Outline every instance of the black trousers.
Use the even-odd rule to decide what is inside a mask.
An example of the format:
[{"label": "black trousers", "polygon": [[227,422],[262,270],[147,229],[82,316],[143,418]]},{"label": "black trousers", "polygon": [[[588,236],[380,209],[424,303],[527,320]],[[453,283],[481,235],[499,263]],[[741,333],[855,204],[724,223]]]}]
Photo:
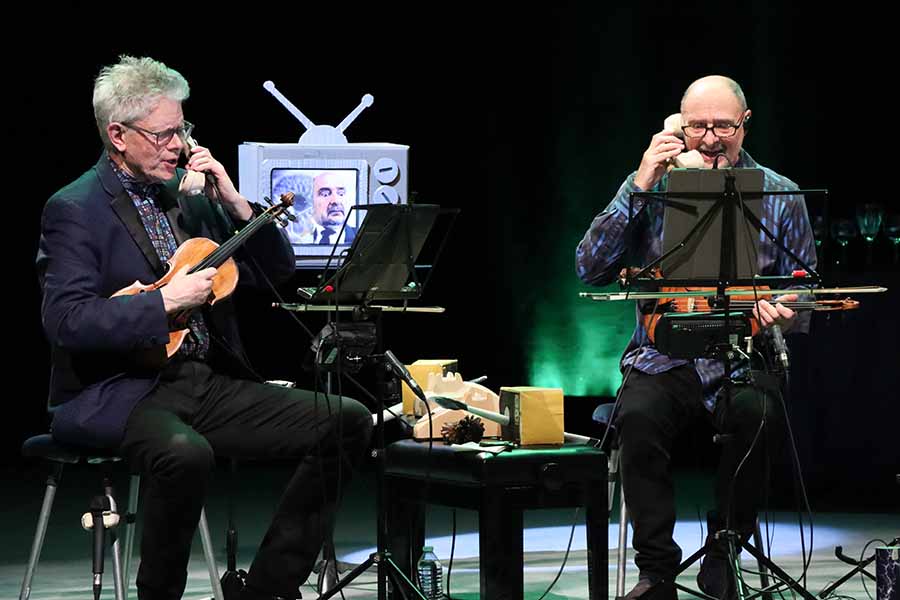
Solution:
[{"label": "black trousers", "polygon": [[[621,470],[625,499],[633,526],[633,546],[636,552],[635,561],[643,577],[657,579],[674,571],[681,561],[682,553],[673,538],[676,515],[674,488],[671,466],[671,451],[674,439],[689,423],[698,418],[711,418],[716,429],[731,436],[723,445],[716,481],[716,507],[723,522],[730,516],[732,528],[748,533],[754,530],[756,512],[764,499],[767,458],[777,454],[784,438],[784,413],[780,397],[774,389],[763,390],[747,385],[733,387],[730,399],[720,399],[711,415],[703,403],[700,380],[692,366],[687,365],[653,376],[633,369],[626,383],[616,423],[619,431]],[[744,461],[746,453],[759,432],[753,451]]]},{"label": "black trousers", "polygon": [[355,400],[320,394],[316,400],[312,392],[239,380],[215,373],[202,362],[185,362],[169,365],[153,393],[139,403],[129,417],[121,451],[133,470],[142,474],[145,485],[142,501],[144,523],[137,583],[140,600],[172,600],[180,598],[185,588],[190,550],[216,456],[243,458],[297,458],[300,464],[288,483],[249,572],[248,585],[260,591],[294,599],[312,569],[325,536],[330,530],[341,492],[367,448],[373,426],[369,410]]}]

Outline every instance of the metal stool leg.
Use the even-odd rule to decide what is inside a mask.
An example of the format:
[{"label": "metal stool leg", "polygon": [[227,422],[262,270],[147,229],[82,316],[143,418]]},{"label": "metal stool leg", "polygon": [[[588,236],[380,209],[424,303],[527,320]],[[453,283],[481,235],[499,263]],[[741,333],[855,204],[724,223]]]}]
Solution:
[{"label": "metal stool leg", "polygon": [[123,580],[124,594],[127,599],[130,586],[130,567],[132,559],[136,524],[136,515],[139,499],[140,479],[140,475],[132,475],[130,481],[127,511],[125,515],[125,535],[123,564]]},{"label": "metal stool leg", "polygon": [[28,600],[31,592],[32,581],[39,559],[44,541],[51,512],[57,488],[62,475],[63,463],[55,463],[52,474],[48,477],[45,493],[28,564],[20,592],[19,600]]},{"label": "metal stool leg", "polygon": [[224,600],[224,596],[214,555],[211,537],[204,507],[201,512],[199,523],[199,528],[203,550],[208,570],[213,593],[215,600]]},{"label": "metal stool leg", "polygon": [[610,453],[608,476],[608,501],[607,508],[611,517],[613,508],[616,490],[616,488],[620,481],[618,472],[619,466],[619,452],[618,448],[613,448]]},{"label": "metal stool leg", "polygon": [[622,598],[625,594],[625,574],[627,558],[627,543],[628,517],[620,471],[620,448],[612,448],[610,455],[608,481],[608,507],[611,515],[616,485],[619,486],[620,503],[616,582],[616,598]]},{"label": "metal stool leg", "polygon": [[[121,559],[120,545],[117,533],[115,529],[109,529],[109,533],[111,541],[113,569],[114,583],[114,592],[116,600],[125,600],[125,588],[123,584],[123,577]],[[111,513],[118,514],[117,505],[114,496],[111,482],[108,478],[104,478],[103,486],[105,494],[109,501]]]},{"label": "metal stool leg", "polygon": [[616,591],[616,598],[622,598],[625,594],[625,582],[627,555],[628,548],[627,543],[628,521],[628,516],[624,493],[624,488],[620,486],[620,511],[617,562]]}]

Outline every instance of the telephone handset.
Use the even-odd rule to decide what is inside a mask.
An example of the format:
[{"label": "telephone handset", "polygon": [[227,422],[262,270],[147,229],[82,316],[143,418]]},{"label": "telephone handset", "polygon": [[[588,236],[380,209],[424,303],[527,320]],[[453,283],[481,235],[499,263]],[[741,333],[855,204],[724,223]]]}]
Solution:
[{"label": "telephone handset", "polygon": [[[193,196],[201,194],[205,190],[206,178],[205,174],[197,171],[187,170],[179,184],[179,192],[186,196]],[[181,138],[184,143],[183,151],[188,160],[190,157],[191,150],[199,144],[190,136]]]},{"label": "telephone handset", "polygon": [[[670,164],[669,169],[676,168],[704,168],[704,158],[697,149],[692,151],[684,152],[670,160]],[[664,120],[664,129],[673,131],[674,135],[684,141],[684,135],[682,129],[682,121],[680,112],[671,115]]]}]

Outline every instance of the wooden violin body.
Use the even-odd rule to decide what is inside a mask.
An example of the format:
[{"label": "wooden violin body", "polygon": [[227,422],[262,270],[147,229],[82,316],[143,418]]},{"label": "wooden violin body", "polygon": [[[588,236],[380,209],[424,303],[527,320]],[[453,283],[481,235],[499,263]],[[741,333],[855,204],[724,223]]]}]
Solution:
[{"label": "wooden violin body", "polygon": [[[192,238],[183,243],[167,262],[168,269],[165,275],[153,284],[144,284],[138,281],[116,292],[112,297],[134,295],[155,291],[167,285],[176,274],[182,271],[190,271],[199,265],[220,247],[217,243],[206,238]],[[238,268],[234,259],[229,257],[219,266],[216,274],[213,278],[213,285],[211,294],[206,304],[213,305],[217,301],[232,295],[238,283]],[[166,358],[170,358],[178,351],[189,331],[186,324],[190,311],[182,311],[169,316],[170,327],[169,340],[165,345]]]},{"label": "wooden violin body", "polygon": [[[134,295],[155,291],[165,286],[180,272],[191,273],[215,266],[217,272],[213,279],[212,291],[206,303],[210,305],[233,294],[238,282],[238,268],[232,256],[248,239],[264,225],[276,220],[282,225],[294,217],[286,211],[293,203],[294,193],[288,192],[280,197],[279,202],[272,205],[227,241],[220,245],[206,238],[193,238],[183,243],[167,262],[168,269],[165,275],[153,284],[146,285],[136,281],[131,285],[116,292],[112,297]],[[142,364],[149,366],[162,366],[170,358],[175,355],[189,332],[188,319],[193,309],[187,309],[169,315],[170,332],[163,356],[162,346],[142,353],[138,360]]]}]

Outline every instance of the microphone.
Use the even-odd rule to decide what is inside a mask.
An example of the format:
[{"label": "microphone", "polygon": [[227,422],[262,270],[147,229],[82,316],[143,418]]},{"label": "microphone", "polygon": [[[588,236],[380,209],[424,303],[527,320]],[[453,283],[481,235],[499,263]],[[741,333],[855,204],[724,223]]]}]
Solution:
[{"label": "microphone", "polygon": [[419,399],[423,400],[427,407],[428,399],[425,393],[402,362],[398,360],[396,356],[388,349],[384,354],[395,374],[402,379],[406,383]]},{"label": "microphone", "polygon": [[789,369],[789,361],[787,349],[780,325],[775,324],[769,327],[772,334],[772,337],[778,358],[785,370]]},{"label": "microphone", "polygon": [[[429,398],[441,407],[453,410],[462,410],[496,423],[502,426],[508,426],[511,420],[509,416],[495,412],[470,406],[464,402],[451,398],[436,395]],[[572,433],[563,432],[565,443],[576,445],[588,445],[594,447],[599,447],[599,440],[594,438]]]},{"label": "microphone", "polygon": [[455,399],[441,396],[431,396],[430,399],[440,406],[452,410],[462,410],[476,415],[504,426],[509,425],[510,421],[509,416],[495,412],[470,406],[463,402]]}]

